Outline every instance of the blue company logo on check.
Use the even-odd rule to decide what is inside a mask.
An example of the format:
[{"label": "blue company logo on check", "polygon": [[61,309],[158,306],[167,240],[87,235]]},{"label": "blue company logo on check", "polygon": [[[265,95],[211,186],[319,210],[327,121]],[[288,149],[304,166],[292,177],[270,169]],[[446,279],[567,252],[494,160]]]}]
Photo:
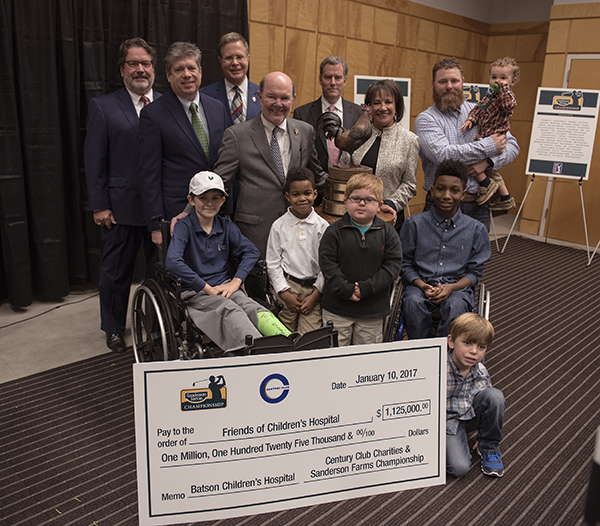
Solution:
[{"label": "blue company logo on check", "polygon": [[227,390],[225,380],[223,375],[211,375],[209,378],[194,382],[193,386],[199,383],[208,381],[208,387],[204,388],[190,389],[185,389],[180,392],[181,399],[181,411],[188,411],[225,408],[227,405]]},{"label": "blue company logo on check", "polygon": [[285,399],[289,392],[289,382],[284,375],[278,373],[274,373],[267,376],[262,382],[259,389],[260,394],[263,400],[268,403],[273,404],[279,403]]}]

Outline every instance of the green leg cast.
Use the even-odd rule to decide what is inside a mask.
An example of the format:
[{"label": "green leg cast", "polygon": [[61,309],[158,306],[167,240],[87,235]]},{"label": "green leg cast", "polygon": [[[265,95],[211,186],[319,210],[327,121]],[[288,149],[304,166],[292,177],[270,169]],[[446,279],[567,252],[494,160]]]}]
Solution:
[{"label": "green leg cast", "polygon": [[279,334],[283,334],[285,336],[289,336],[291,333],[281,322],[273,313],[265,311],[257,313],[258,323],[258,331],[264,336]]}]

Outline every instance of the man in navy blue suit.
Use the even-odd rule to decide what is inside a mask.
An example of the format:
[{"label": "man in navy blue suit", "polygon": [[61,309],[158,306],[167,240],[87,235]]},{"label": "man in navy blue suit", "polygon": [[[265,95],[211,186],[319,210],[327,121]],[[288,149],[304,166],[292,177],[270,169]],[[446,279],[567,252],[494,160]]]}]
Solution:
[{"label": "man in navy blue suit", "polygon": [[125,87],[111,94],[92,99],[89,105],[87,119],[87,133],[84,148],[84,157],[89,199],[95,223],[101,227],[103,250],[100,266],[99,287],[101,315],[101,329],[106,332],[107,345],[113,352],[124,352],[126,347],[123,335],[125,328],[129,294],[133,275],[136,255],[142,242],[145,250],[147,276],[153,275],[153,264],[157,259],[157,249],[151,241],[144,217],[136,173],[137,153],[137,135],[140,110],[161,95],[152,91],[155,68],[155,51],[142,38],[133,38],[121,43],[118,55],[118,65]]},{"label": "man in navy blue suit", "polygon": [[166,76],[171,88],[161,98],[141,111],[138,139],[139,143],[138,176],[145,217],[152,235],[152,241],[160,248],[162,240],[158,224],[151,221],[157,215],[169,220],[186,208],[189,181],[199,171],[212,171],[225,129],[228,125],[227,112],[221,102],[199,92],[202,77],[201,52],[196,45],[189,42],[175,42],[168,47],[165,57]]},{"label": "man in navy blue suit", "polygon": [[235,32],[231,32],[222,36],[219,42],[219,54],[218,59],[224,74],[224,78],[201,89],[200,92],[221,101],[229,112],[229,125],[241,123],[252,119],[261,112],[261,106],[257,95],[259,86],[249,81],[247,75],[249,63],[249,46],[243,36]]}]

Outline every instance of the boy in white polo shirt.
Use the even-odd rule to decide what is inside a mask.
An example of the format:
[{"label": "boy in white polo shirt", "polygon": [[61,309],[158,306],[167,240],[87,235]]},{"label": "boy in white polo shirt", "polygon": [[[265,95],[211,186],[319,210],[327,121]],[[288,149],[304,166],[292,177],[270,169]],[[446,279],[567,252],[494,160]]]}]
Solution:
[{"label": "boy in white polo shirt", "polygon": [[314,211],[313,206],[317,193],[313,174],[310,169],[303,167],[289,169],[284,188],[285,197],[291,203],[287,212],[272,224],[267,244],[266,261],[270,282],[282,303],[283,307],[279,314],[279,318],[289,330],[304,333],[322,326],[320,299],[324,281],[318,262],[318,249],[321,238],[329,224]]}]

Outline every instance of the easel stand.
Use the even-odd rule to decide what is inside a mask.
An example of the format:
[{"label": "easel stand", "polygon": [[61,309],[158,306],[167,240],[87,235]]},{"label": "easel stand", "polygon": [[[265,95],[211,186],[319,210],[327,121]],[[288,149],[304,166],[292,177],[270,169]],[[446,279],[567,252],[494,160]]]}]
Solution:
[{"label": "easel stand", "polygon": [[[543,177],[548,177],[551,179],[555,179],[555,183],[561,182],[579,185],[581,203],[587,251],[588,262],[587,266],[591,265],[591,261],[593,254],[590,258],[590,249],[588,237],[587,222],[586,217],[582,185],[583,177],[582,177],[577,181],[570,180],[543,175]],[[530,190],[536,178],[536,174],[533,174],[525,195],[513,222],[511,228],[501,251],[503,253],[507,245],[514,228],[518,220],[525,203]],[[553,186],[551,198],[547,216],[547,223],[549,223],[552,208],[555,186]],[[548,227],[546,229],[545,243],[548,239]],[[594,253],[594,255],[600,244],[600,240]]]}]

